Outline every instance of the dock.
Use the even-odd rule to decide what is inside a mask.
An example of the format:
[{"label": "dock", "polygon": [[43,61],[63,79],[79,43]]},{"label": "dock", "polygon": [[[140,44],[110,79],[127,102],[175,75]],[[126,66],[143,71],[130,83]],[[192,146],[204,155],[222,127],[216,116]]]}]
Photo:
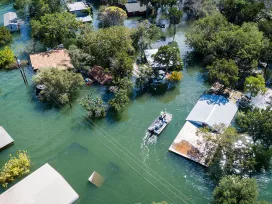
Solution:
[{"label": "dock", "polygon": [[5,148],[14,143],[14,141],[11,137],[1,125],[0,128],[0,151]]}]

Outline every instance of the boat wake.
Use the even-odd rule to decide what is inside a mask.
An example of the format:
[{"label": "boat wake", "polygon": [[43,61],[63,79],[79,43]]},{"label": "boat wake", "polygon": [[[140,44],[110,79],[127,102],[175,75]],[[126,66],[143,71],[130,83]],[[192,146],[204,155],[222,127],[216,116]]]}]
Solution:
[{"label": "boat wake", "polygon": [[141,149],[141,155],[142,157],[144,162],[146,162],[149,158],[149,145],[156,144],[157,140],[158,137],[155,135],[150,135],[149,131],[148,133],[147,131],[146,133],[143,139],[142,138]]}]

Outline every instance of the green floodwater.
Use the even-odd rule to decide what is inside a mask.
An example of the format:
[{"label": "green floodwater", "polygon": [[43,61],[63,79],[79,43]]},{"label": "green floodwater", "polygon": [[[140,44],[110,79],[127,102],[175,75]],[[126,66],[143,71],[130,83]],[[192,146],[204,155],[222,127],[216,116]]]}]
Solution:
[{"label": "green floodwater", "polygon": [[[173,90],[161,95],[153,96],[149,94],[145,94],[132,100],[125,111],[117,117],[110,116],[105,119],[92,122],[85,120],[86,113],[74,100],[73,108],[65,107],[58,109],[38,102],[35,96],[35,92],[31,80],[32,72],[28,67],[26,71],[30,85],[25,87],[18,70],[6,71],[0,71],[0,125],[4,127],[15,141],[14,145],[0,152],[0,167],[9,159],[9,154],[15,154],[17,150],[27,150],[31,158],[33,171],[47,162],[57,170],[64,177],[81,197],[76,203],[85,204],[105,204],[110,203],[114,204],[139,203],[148,204],[154,201],[167,201],[171,203],[209,203],[214,186],[205,172],[204,168],[181,157],[168,152],[169,147],[184,123],[186,117],[200,96],[208,87],[204,82],[200,67],[196,65],[185,66],[182,82]],[[163,109],[173,114],[173,120],[158,138],[145,139],[145,131]],[[14,40],[11,46],[18,55],[23,56],[32,44],[28,35],[29,31],[28,25],[26,23],[21,34],[14,34]],[[261,199],[272,201],[272,182],[270,173],[256,175],[259,186]],[[184,22],[179,26],[176,38],[184,57],[189,49],[185,43],[184,31],[190,27]],[[87,181],[93,170],[98,172],[107,179],[101,188],[96,188]],[[83,96],[88,93],[99,95],[105,90],[101,86],[83,87],[78,97]],[[9,1],[0,1],[0,26],[3,22],[3,13],[13,10]],[[135,20],[129,20],[124,24],[131,26],[135,25]],[[161,43],[155,43],[153,47],[158,47]],[[6,190],[0,187],[0,193]]]}]

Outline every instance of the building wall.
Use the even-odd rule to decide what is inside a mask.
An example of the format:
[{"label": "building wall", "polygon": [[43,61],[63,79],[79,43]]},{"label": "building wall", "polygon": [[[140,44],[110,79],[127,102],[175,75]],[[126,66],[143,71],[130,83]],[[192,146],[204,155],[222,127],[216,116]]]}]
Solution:
[{"label": "building wall", "polygon": [[79,11],[72,11],[74,12],[70,12],[75,15],[77,16],[75,17],[84,17],[88,15],[89,14]]},{"label": "building wall", "polygon": [[19,30],[19,25],[17,24],[8,24],[10,25],[6,26],[10,31],[10,32],[14,32]]}]

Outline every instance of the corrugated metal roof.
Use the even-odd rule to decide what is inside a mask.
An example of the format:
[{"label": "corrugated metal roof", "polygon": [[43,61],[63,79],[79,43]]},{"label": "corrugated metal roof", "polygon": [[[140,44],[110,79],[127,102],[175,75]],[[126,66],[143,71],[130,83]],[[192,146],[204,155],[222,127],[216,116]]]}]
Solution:
[{"label": "corrugated metal roof", "polygon": [[128,13],[133,12],[145,12],[147,7],[146,6],[146,5],[141,6],[140,3],[127,3],[126,5],[125,3],[126,10],[127,8]]},{"label": "corrugated metal roof", "polygon": [[218,95],[203,94],[198,101],[186,119],[188,121],[203,123],[204,123],[212,127],[217,124],[221,124],[222,123],[226,125],[227,127],[230,124],[238,109],[237,105],[232,101],[222,96]]},{"label": "corrugated metal roof", "polygon": [[5,13],[4,16],[4,26],[7,26],[11,24],[18,24],[17,18],[17,14],[14,12],[7,12],[9,13]]},{"label": "corrugated metal roof", "polygon": [[0,195],[0,203],[3,204],[71,204],[79,198],[78,194],[74,190],[58,172],[48,164],[46,164],[41,167],[25,178]]},{"label": "corrugated metal roof", "polygon": [[9,145],[15,141],[11,138],[11,137],[5,130],[1,125],[0,128],[0,149],[1,149]]},{"label": "corrugated metal roof", "polygon": [[70,12],[71,11],[78,11],[83,10],[88,8],[87,5],[83,2],[76,2],[72,3],[68,3],[67,6]]},{"label": "corrugated metal roof", "polygon": [[91,22],[92,21],[92,17],[89,15],[82,17],[76,17],[77,20],[84,22]]}]

